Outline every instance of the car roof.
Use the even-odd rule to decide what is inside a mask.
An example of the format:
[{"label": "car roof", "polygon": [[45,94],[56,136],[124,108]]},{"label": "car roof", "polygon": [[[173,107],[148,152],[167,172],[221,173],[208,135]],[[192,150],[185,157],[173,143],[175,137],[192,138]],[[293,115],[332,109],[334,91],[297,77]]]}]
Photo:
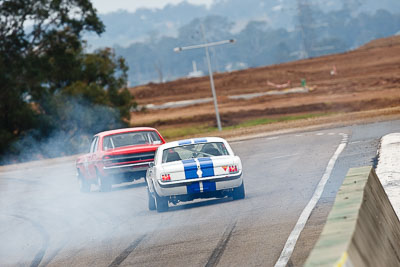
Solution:
[{"label": "car roof", "polygon": [[124,133],[132,132],[145,131],[157,131],[156,129],[149,127],[136,127],[132,128],[125,128],[112,130],[100,132],[101,133],[96,134],[96,136],[100,136],[101,137],[115,134]]},{"label": "car roof", "polygon": [[215,142],[222,142],[226,143],[226,140],[222,138],[218,137],[201,137],[203,138],[198,138],[181,140],[170,142],[164,144],[159,147],[160,150],[163,150],[174,147],[187,145],[192,144],[208,143]]}]

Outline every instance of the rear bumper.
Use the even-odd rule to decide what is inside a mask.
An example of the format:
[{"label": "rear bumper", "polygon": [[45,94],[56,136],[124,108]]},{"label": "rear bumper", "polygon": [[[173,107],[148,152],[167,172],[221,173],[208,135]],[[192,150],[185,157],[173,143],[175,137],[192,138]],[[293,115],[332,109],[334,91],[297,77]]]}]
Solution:
[{"label": "rear bumper", "polygon": [[[202,178],[194,179],[190,179],[179,181],[168,182],[166,183],[159,180],[154,183],[154,188],[159,196],[175,196],[192,194],[205,193],[214,191],[225,190],[234,188],[239,187],[242,183],[242,173],[237,174],[233,175],[218,177],[218,176]],[[193,192],[192,188],[198,185],[198,191]]]},{"label": "rear bumper", "polygon": [[124,165],[112,166],[105,166],[103,167],[103,171],[107,174],[116,174],[120,173],[133,172],[146,171],[149,167],[150,162],[146,162],[142,163],[137,163]]}]

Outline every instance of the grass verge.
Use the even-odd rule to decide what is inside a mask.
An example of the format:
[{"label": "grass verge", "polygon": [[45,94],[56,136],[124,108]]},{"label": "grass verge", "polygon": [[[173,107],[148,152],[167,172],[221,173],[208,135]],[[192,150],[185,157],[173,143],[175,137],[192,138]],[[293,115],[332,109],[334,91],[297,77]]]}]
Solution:
[{"label": "grass verge", "polygon": [[200,126],[190,127],[181,127],[177,128],[177,127],[161,129],[158,129],[163,137],[168,140],[179,139],[177,138],[194,135],[196,134],[207,133],[213,132],[218,130],[216,127],[212,127],[205,125],[198,125]]},{"label": "grass verge", "polygon": [[[231,126],[223,127],[223,131],[231,130],[241,128],[251,127],[261,125],[290,121],[301,120],[332,115],[335,113],[313,113],[311,114],[293,115],[277,117],[278,118],[259,118],[245,121],[241,123]],[[199,125],[194,127],[175,127],[171,128],[159,129],[163,137],[169,140],[176,140],[176,139],[193,135],[203,134],[216,132],[219,130],[215,127],[211,127],[207,125]]]}]

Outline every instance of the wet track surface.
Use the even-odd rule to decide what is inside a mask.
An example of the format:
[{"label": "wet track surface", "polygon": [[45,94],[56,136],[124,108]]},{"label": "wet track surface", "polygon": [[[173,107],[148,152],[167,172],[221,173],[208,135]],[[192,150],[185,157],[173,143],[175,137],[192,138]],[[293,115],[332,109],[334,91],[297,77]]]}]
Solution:
[{"label": "wet track surface", "polygon": [[228,198],[222,199],[199,200],[172,206],[167,213],[158,213],[147,210],[147,197],[144,182],[140,181],[130,184],[114,187],[112,192],[101,193],[93,186],[91,194],[82,194],[78,190],[73,162],[26,166],[2,168],[0,174],[0,265],[47,266],[257,266],[273,266],[278,259],[287,239],[325,171],[329,161],[340,143],[347,137],[345,150],[340,154],[322,196],[299,238],[288,266],[301,266],[316,241],[342,181],[349,168],[373,164],[381,136],[391,132],[400,132],[400,121],[394,121],[309,132],[303,132],[231,143],[234,150],[243,161],[246,193],[246,199],[235,201]]}]

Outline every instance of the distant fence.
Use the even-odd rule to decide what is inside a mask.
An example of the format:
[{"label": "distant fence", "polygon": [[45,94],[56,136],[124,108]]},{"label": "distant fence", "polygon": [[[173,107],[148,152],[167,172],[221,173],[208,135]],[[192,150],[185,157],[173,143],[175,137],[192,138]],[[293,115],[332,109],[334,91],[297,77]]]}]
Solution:
[{"label": "distant fence", "polygon": [[400,222],[375,172],[372,167],[363,167],[359,168],[350,169],[338,193],[333,207],[328,217],[327,222],[319,239],[316,245],[306,261],[305,266],[352,266],[356,267],[361,266],[400,266]]}]

